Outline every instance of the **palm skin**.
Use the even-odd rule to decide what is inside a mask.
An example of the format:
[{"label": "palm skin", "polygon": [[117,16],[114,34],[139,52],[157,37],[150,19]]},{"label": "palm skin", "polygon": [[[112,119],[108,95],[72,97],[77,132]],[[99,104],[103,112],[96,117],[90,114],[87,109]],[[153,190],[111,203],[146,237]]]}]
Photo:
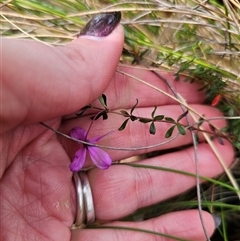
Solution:
[{"label": "palm skin", "polygon": [[[74,220],[75,210],[73,192],[73,184],[71,178],[72,174],[69,170],[68,166],[70,161],[68,156],[56,137],[53,132],[46,131],[46,128],[37,123],[32,125],[20,127],[4,137],[4,143],[11,143],[8,152],[13,159],[8,161],[12,164],[7,168],[1,181],[1,206],[2,240],[14,240],[18,237],[22,237],[22,240],[70,240],[70,228]],[[54,126],[59,125],[59,120],[56,120]],[[54,228],[55,232],[50,232]]]}]

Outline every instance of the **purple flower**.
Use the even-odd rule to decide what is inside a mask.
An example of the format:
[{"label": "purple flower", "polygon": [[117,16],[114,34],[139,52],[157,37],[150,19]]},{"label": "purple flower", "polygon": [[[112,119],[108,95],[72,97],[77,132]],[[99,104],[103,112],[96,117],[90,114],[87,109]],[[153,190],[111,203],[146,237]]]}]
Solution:
[{"label": "purple flower", "polygon": [[[80,170],[83,166],[85,162],[86,158],[87,150],[93,162],[98,168],[102,169],[106,169],[111,165],[112,161],[112,160],[108,154],[108,153],[104,151],[98,147],[92,146],[85,144],[82,145],[84,146],[80,148],[75,154],[75,156],[72,162],[69,167],[71,171],[76,172]],[[104,135],[94,138],[90,140],[87,140],[87,131],[79,127],[74,127],[70,132],[70,136],[76,139],[88,142],[93,144],[112,132],[110,132]]]}]

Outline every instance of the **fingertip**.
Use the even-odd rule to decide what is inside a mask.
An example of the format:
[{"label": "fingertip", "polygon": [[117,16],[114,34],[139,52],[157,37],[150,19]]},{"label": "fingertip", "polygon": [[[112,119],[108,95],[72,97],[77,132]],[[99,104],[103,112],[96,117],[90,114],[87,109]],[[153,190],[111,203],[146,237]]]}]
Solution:
[{"label": "fingertip", "polygon": [[124,30],[121,24],[118,24],[116,27],[109,35],[105,36],[100,36],[84,35],[79,35],[78,38],[75,39],[71,42],[75,42],[83,39],[88,39],[98,42],[106,41],[106,39],[115,39],[121,42],[122,40],[123,42],[124,34]]},{"label": "fingertip", "polygon": [[[159,226],[158,230],[162,231],[163,230],[167,230],[167,233],[180,238],[180,237],[189,240],[199,241],[206,240],[206,234],[207,234],[209,238],[212,236],[216,228],[215,224],[215,220],[211,214],[205,211],[202,211],[201,215],[203,221],[202,222],[198,210],[186,210],[184,211],[179,211],[166,214],[155,220],[156,225],[160,225]],[[204,231],[205,228],[206,233]]]},{"label": "fingertip", "polygon": [[[101,36],[84,35],[80,35],[75,39],[66,45],[66,47],[71,46],[89,46],[97,44],[102,45],[106,45],[105,51],[109,51],[107,47],[111,47],[112,46],[108,46],[107,43],[110,43],[115,45],[115,49],[118,45],[122,52],[122,50],[124,42],[124,30],[122,25],[120,24],[118,24],[114,30],[107,36],[99,37]],[[99,49],[100,53],[103,49]]]}]

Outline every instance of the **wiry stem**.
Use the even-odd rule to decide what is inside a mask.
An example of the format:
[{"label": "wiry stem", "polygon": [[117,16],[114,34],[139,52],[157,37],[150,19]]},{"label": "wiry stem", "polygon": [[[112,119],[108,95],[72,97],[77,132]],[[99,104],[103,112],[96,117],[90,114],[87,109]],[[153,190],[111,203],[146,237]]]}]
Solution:
[{"label": "wiry stem", "polygon": [[42,125],[48,129],[54,132],[59,135],[64,137],[70,140],[83,144],[90,146],[93,146],[105,149],[115,150],[124,151],[138,151],[143,150],[150,149],[168,144],[169,143],[176,139],[180,134],[178,132],[176,135],[169,139],[160,143],[155,144],[147,146],[137,147],[133,147],[129,148],[125,147],[119,147],[100,145],[95,143],[91,143],[86,141],[76,139],[55,129],[43,122],[38,122]]},{"label": "wiry stem", "polygon": [[[197,195],[198,205],[199,215],[202,225],[203,230],[207,241],[210,241],[210,239],[207,233],[204,220],[202,214],[201,192],[200,188],[199,167],[199,166],[197,150],[197,142],[196,138],[192,129],[190,128],[190,130],[193,142],[194,152],[195,163],[196,179],[196,183]],[[155,71],[152,71],[155,75],[159,77],[168,87],[177,99],[179,99],[179,97],[175,90],[174,89],[166,79]],[[180,103],[181,108],[183,112],[183,114],[186,110],[185,106]],[[188,115],[185,116],[187,122],[189,126],[191,125]]]}]

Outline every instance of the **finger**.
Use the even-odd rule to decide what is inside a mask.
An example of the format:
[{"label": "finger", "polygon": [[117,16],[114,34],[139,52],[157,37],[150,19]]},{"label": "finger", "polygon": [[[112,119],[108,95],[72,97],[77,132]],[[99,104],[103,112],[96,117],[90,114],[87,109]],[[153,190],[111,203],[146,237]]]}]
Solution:
[{"label": "finger", "polygon": [[[138,222],[115,222],[106,225],[113,226],[112,228],[102,228],[94,229],[72,230],[72,241],[78,240],[79,241],[83,240],[85,241],[92,240],[99,241],[103,240],[122,241],[128,241],[130,236],[132,241],[138,241],[142,240],[155,241],[157,240],[162,241],[172,241],[177,239],[171,238],[166,238],[167,235],[173,236],[184,239],[198,241],[206,240],[200,220],[198,211],[194,210],[190,210],[188,211],[184,211],[171,213],[155,218],[146,221]],[[203,212],[203,217],[205,226],[209,237],[213,234],[215,228],[215,224],[212,216],[208,212]],[[128,229],[133,228],[152,231],[159,234],[151,234],[141,231],[132,231]],[[119,229],[116,227],[122,227],[123,229]],[[124,230],[125,226],[128,230]],[[114,225],[116,228],[114,230]]]},{"label": "finger", "polygon": [[123,29],[119,25],[109,36],[94,38],[80,37],[65,46],[57,47],[52,47],[44,45],[38,42],[26,40],[2,39],[2,51],[1,55],[4,60],[2,69],[3,101],[7,105],[3,105],[1,116],[3,123],[3,131],[19,123],[27,123],[40,121],[56,117],[74,112],[95,99],[105,90],[115,71],[120,57],[123,45]]},{"label": "finger", "polygon": [[[189,176],[173,172],[157,170],[146,168],[139,168],[122,165],[115,165],[104,171],[96,169],[89,171],[89,178],[95,203],[96,218],[102,220],[114,220],[128,215],[138,209],[158,202],[166,199],[181,193],[196,185],[196,178],[193,176]],[[194,148],[192,147],[179,151],[159,156],[140,162],[142,164],[164,168],[169,168],[177,170],[184,171],[195,174],[196,173]],[[213,177],[219,174],[223,171],[222,167],[209,145],[205,143],[198,144],[197,152],[198,158],[199,171],[200,175],[208,177]],[[231,144],[225,141],[224,147],[217,142],[214,142],[216,149],[227,165],[229,165],[233,159],[233,150]]]},{"label": "finger", "polygon": [[[165,135],[168,130],[172,125],[172,124],[161,122],[155,122],[156,130],[156,134],[152,135],[149,133],[150,123],[144,124],[138,121],[133,122],[129,121],[126,127],[122,132],[117,130],[126,119],[126,118],[116,115],[109,114],[109,118],[103,121],[99,119],[93,122],[93,124],[87,138],[88,139],[102,135],[114,130],[116,131],[112,134],[103,138],[98,144],[105,146],[120,148],[129,148],[128,150],[106,150],[114,161],[151,151],[167,149],[187,145],[192,143],[192,137],[190,131],[186,130],[186,135],[179,135],[176,139],[166,138]],[[73,127],[79,126],[87,130],[89,127],[89,116],[84,117],[65,122],[60,130],[68,135]],[[181,107],[174,105],[169,105],[167,106],[158,106],[155,115],[162,115],[173,118],[175,121],[182,113]],[[191,108],[195,109],[199,113],[204,114],[206,118],[221,116],[221,113],[213,107],[201,105],[191,105]],[[76,151],[80,148],[80,144],[76,142],[70,141],[65,138],[62,141],[70,157],[73,158]],[[152,107],[150,108],[138,108],[132,113],[136,116],[151,118]],[[226,124],[225,120],[219,119],[210,122],[218,128],[223,128]],[[203,123],[202,126],[206,131],[211,131],[208,123]],[[185,118],[181,122],[184,126],[189,126]],[[177,127],[173,132],[172,137],[176,136],[178,133]],[[205,140],[199,132],[199,141]],[[190,119],[190,123],[196,123],[192,120],[190,115],[188,115]],[[153,145],[155,147],[143,149],[145,146],[149,147]],[[139,148],[135,151],[130,148]]]},{"label": "finger", "polygon": [[[117,72],[104,93],[107,97],[107,101],[109,109],[130,108],[136,103],[137,98],[139,102],[138,107],[144,107],[173,104],[178,103],[170,97],[160,92],[163,91],[172,96],[173,94],[165,82],[154,73],[148,70],[141,69],[140,67],[126,66],[119,66],[118,70],[124,73],[119,73]],[[159,70],[158,72],[164,79],[168,81],[177,94],[178,93],[189,103],[202,103],[205,99],[205,94],[203,91],[199,91],[201,85],[197,82],[192,83],[184,81],[186,77],[180,77],[177,82],[173,73]],[[137,80],[138,78],[146,82],[146,84],[142,83]],[[153,86],[161,90],[160,91],[154,89]],[[92,103],[97,105],[97,102]],[[126,73],[127,75],[122,74]]]}]

